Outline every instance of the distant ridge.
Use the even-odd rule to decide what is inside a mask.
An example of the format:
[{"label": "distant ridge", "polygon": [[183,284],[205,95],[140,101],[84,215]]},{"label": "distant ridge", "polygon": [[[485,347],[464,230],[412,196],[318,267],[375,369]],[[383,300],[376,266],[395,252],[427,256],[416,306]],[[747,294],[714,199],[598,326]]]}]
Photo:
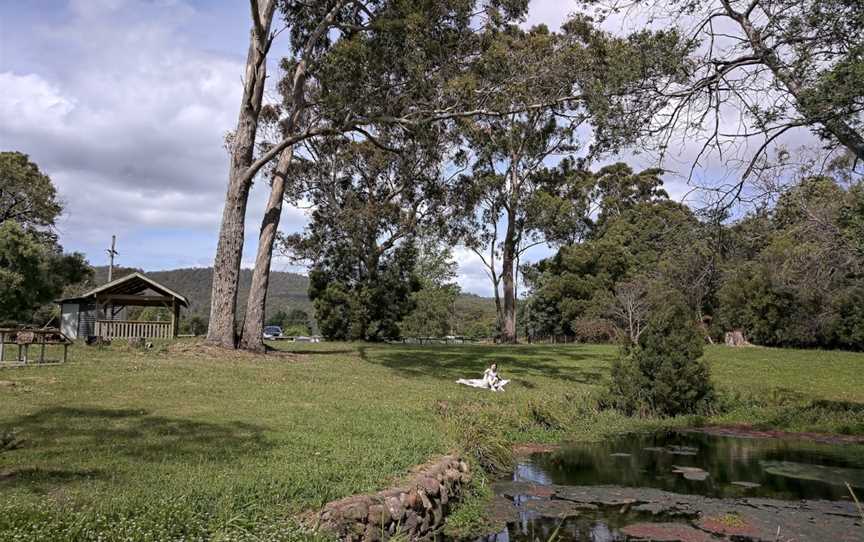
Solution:
[{"label": "distant ridge", "polygon": [[[213,274],[212,268],[185,268],[169,270],[152,271],[130,268],[115,267],[113,278],[117,279],[134,272],[140,272],[185,296],[190,302],[189,315],[209,316],[211,287]],[[268,291],[266,313],[268,317],[279,310],[301,309],[312,315],[312,305],[308,298],[308,277],[296,273],[272,271]],[[240,291],[238,297],[238,306],[245,307],[251,282],[252,271],[244,268],[241,272]],[[107,282],[108,266],[95,267],[95,275],[93,285],[100,285]]]},{"label": "distant ridge", "polygon": [[[211,285],[213,272],[211,268],[185,268],[169,270],[149,271],[133,268],[115,267],[113,278],[116,279],[134,272],[143,273],[186,297],[190,303],[189,311],[184,311],[184,317],[197,316],[209,318]],[[287,312],[293,309],[300,309],[306,311],[314,319],[314,309],[308,297],[309,280],[306,276],[291,272],[273,271],[271,275],[267,299],[266,316],[269,317],[280,310]],[[455,309],[464,325],[473,321],[495,321],[495,307],[492,299],[469,293],[462,293],[457,300]],[[248,269],[242,269],[240,291],[238,297],[238,314],[243,315],[251,283],[252,271]],[[78,289],[85,290],[107,283],[108,266],[95,267],[94,281],[85,285],[79,285]]]}]

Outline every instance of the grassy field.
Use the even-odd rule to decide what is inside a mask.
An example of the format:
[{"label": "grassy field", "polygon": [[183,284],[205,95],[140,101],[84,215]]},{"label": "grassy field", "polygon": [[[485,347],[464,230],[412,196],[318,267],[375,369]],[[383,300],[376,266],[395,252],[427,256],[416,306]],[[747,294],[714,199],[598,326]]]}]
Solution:
[{"label": "grassy field", "polygon": [[[616,349],[610,346],[399,346],[326,343],[297,347],[296,356],[235,357],[182,344],[170,351],[144,352],[117,346],[109,348],[74,347],[66,366],[0,370],[0,433],[14,431],[21,447],[0,452],[0,540],[287,540],[307,538],[297,520],[333,498],[384,487],[434,454],[460,449],[489,470],[505,464],[512,443],[591,439],[631,431],[704,422],[747,423],[784,429],[864,433],[864,354],[794,350],[708,348],[706,355],[723,400],[712,419],[638,420],[595,408]],[[457,377],[476,377],[491,361],[498,361],[505,377],[514,379],[505,394],[494,394],[453,384]]]}]

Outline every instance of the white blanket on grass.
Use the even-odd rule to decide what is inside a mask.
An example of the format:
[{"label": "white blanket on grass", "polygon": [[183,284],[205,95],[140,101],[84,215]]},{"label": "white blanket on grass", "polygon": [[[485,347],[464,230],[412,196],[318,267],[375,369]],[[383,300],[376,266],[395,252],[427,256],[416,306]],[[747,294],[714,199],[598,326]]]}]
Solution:
[{"label": "white blanket on grass", "polygon": [[505,380],[500,378],[497,373],[490,368],[487,368],[481,379],[458,379],[456,382],[463,385],[480,388],[487,389],[494,391],[504,391],[504,388],[511,380]]}]

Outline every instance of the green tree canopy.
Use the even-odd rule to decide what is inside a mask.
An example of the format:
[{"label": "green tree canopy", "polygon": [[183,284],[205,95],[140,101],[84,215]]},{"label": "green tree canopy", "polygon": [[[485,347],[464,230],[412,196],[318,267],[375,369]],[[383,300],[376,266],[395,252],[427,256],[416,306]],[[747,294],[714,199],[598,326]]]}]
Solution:
[{"label": "green tree canopy", "polygon": [[61,295],[66,286],[83,281],[93,273],[82,254],[63,254],[55,244],[46,242],[42,237],[25,229],[14,221],[8,220],[0,225],[0,320],[24,323],[31,322],[35,312],[43,305],[52,301]]},{"label": "green tree canopy", "polygon": [[19,152],[0,152],[0,224],[13,220],[26,230],[45,232],[54,226],[57,218],[63,210],[57,198],[56,192],[50,178],[41,172],[38,166],[29,160],[28,156]]}]

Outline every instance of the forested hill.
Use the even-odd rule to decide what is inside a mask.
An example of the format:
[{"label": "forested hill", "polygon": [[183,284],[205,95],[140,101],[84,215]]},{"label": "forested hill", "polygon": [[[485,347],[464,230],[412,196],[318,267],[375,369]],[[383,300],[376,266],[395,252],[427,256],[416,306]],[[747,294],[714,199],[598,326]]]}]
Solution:
[{"label": "forested hill", "polygon": [[[188,315],[209,316],[211,286],[213,273],[212,268],[188,268],[145,272],[139,269],[115,268],[114,275],[115,279],[136,271],[144,273],[149,277],[183,295],[190,301],[190,309]],[[296,308],[312,313],[311,304],[307,296],[308,278],[297,273],[275,271],[271,272],[267,303],[267,312],[268,316],[279,310],[287,311]],[[238,302],[239,306],[245,307],[253,271],[244,268],[241,272],[241,285]],[[107,282],[108,267],[95,267],[94,285],[100,285]]]},{"label": "forested hill", "polygon": [[[114,275],[115,279],[136,271],[142,273],[173,290],[185,296],[190,302],[190,311],[184,311],[184,317],[197,315],[209,318],[210,292],[212,281],[212,268],[188,268],[158,271],[143,271],[135,268],[115,268]],[[278,311],[288,312],[293,309],[302,309],[310,315],[315,314],[308,296],[308,277],[296,273],[275,271],[271,273],[266,312],[268,318]],[[463,292],[458,298],[455,307],[454,332],[460,334],[484,336],[491,334],[495,321],[495,308],[492,299]],[[244,268],[241,272],[241,285],[238,302],[240,313],[244,310],[251,282],[252,271]],[[76,288],[76,293],[106,283],[108,270],[107,266],[95,267],[94,280],[89,284]]]}]

